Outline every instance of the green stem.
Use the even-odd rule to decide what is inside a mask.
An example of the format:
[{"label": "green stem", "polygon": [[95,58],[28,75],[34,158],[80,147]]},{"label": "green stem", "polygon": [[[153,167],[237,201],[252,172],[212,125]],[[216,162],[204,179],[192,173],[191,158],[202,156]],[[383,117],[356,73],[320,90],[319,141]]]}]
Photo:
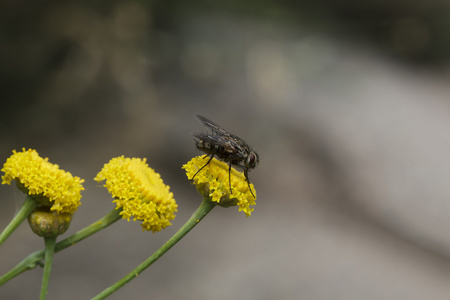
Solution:
[{"label": "green stem", "polygon": [[[66,248],[75,244],[80,241],[101,230],[107,227],[115,222],[121,218],[120,213],[123,209],[114,209],[103,217],[97,221],[88,226],[69,237],[59,242],[55,246],[55,252],[58,252]],[[25,271],[33,269],[38,265],[41,265],[40,261],[44,258],[44,250],[40,250],[31,254],[7,273],[0,277],[0,286]]]},{"label": "green stem", "polygon": [[98,300],[103,299],[110,295],[119,289],[127,283],[136,277],[157,260],[161,257],[172,247],[180,240],[202,220],[217,204],[207,199],[204,199],[202,203],[195,213],[191,217],[164,245],[151,256],[131,272],[123,278],[100,293],[90,300]]},{"label": "green stem", "polygon": [[84,239],[105,228],[111,225],[120,219],[121,219],[121,214],[122,208],[118,209],[114,209],[107,214],[103,217],[90,225],[82,229],[76,233],[69,237],[57,243],[55,247],[55,251],[58,252]]},{"label": "green stem", "polygon": [[55,253],[56,236],[54,237],[45,237],[45,260],[43,276],[42,284],[41,289],[40,300],[45,300],[47,295],[48,288],[50,275],[52,267],[53,261],[54,251]]},{"label": "green stem", "polygon": [[0,246],[14,231],[28,216],[35,208],[37,206],[37,202],[34,199],[28,195],[25,200],[25,201],[20,209],[13,219],[4,230],[0,235]]}]

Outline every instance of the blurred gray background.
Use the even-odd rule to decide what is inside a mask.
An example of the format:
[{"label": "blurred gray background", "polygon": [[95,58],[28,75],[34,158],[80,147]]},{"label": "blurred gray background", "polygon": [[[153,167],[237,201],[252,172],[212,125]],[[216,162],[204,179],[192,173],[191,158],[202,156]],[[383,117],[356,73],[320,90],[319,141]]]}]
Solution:
[{"label": "blurred gray background", "polygon": [[[191,133],[202,129],[194,117],[198,112],[245,139],[261,156],[261,165],[249,174],[258,194],[256,209],[248,219],[235,208],[215,208],[191,233],[151,267],[109,299],[367,299],[450,299],[450,92],[450,7],[447,1],[354,0],[330,1],[135,1],[2,1],[0,5],[0,160],[3,164],[13,149],[33,148],[67,171],[86,180],[81,204],[65,237],[94,222],[113,208],[109,193],[92,179],[107,161],[116,156],[146,157],[151,167],[160,173],[175,195],[180,210],[172,226],[159,233],[142,232],[139,223],[122,220],[90,238],[56,255],[47,299],[88,299],[118,280],[153,253],[183,225],[202,200],[180,167],[197,154]],[[43,248],[43,243],[24,223],[0,249],[0,273],[6,272],[33,251]],[[42,270],[36,267],[0,287],[0,299],[38,299]],[[2,202],[0,228],[6,227],[25,198],[15,187],[1,185],[0,194]]]}]

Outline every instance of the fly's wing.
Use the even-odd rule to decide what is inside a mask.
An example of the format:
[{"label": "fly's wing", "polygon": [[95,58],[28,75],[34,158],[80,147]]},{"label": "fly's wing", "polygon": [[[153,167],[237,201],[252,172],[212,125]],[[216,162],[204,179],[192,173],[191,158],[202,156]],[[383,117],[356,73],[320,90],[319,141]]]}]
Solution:
[{"label": "fly's wing", "polygon": [[242,154],[251,152],[251,149],[247,143],[243,140],[237,136],[230,133],[212,121],[200,115],[196,115],[197,119],[206,127],[211,129],[211,130],[218,135],[209,135],[200,133],[194,134],[194,136],[205,141],[206,142],[216,144],[225,148],[226,148],[227,152],[235,154],[238,153]]},{"label": "fly's wing", "polygon": [[216,146],[224,148],[227,153],[233,154],[237,153],[238,150],[233,142],[229,137],[217,135],[212,135],[200,133],[193,133],[193,136],[202,141],[205,143]]},{"label": "fly's wing", "polygon": [[210,120],[200,115],[196,115],[197,120],[206,127],[209,128],[219,135],[230,136],[231,136],[231,134],[217,124]]}]

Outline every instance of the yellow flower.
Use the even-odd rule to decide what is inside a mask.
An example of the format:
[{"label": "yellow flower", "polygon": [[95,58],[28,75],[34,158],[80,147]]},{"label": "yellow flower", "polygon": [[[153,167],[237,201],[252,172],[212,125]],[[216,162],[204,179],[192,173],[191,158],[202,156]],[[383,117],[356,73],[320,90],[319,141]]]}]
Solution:
[{"label": "yellow flower", "polygon": [[[194,183],[197,189],[203,196],[211,199],[211,201],[216,202],[221,206],[226,207],[239,205],[239,211],[243,211],[246,215],[248,217],[254,209],[249,206],[255,206],[255,199],[251,193],[244,175],[243,172],[239,172],[232,168],[231,171],[231,184],[232,194],[230,194],[229,169],[228,164],[220,161],[215,158],[197,174],[194,179]],[[195,157],[182,167],[186,172],[188,179],[192,179],[196,172],[208,162],[209,157],[205,155]],[[253,184],[250,184],[250,187],[255,195],[256,195]]]},{"label": "yellow flower", "polygon": [[103,168],[94,179],[99,182],[106,180],[104,185],[115,199],[116,209],[123,208],[121,214],[123,219],[129,220],[131,216],[135,220],[139,220],[143,221],[141,225],[144,230],[156,232],[171,225],[170,221],[175,218],[175,212],[177,212],[177,205],[170,190],[169,186],[165,185],[160,175],[148,166],[146,159],[132,158],[126,158],[122,157],[113,158],[109,163],[105,164]]},{"label": "yellow flower", "polygon": [[71,173],[60,170],[58,165],[48,162],[48,158],[41,158],[35,150],[22,148],[22,152],[17,152],[13,149],[13,154],[7,160],[2,169],[5,174],[2,178],[2,184],[11,184],[12,179],[16,181],[18,186],[25,192],[39,201],[41,205],[47,206],[51,206],[51,211],[55,211],[59,213],[71,213],[75,212],[80,204],[81,195],[81,191],[84,190],[82,184],[84,180],[77,177],[73,177]]}]

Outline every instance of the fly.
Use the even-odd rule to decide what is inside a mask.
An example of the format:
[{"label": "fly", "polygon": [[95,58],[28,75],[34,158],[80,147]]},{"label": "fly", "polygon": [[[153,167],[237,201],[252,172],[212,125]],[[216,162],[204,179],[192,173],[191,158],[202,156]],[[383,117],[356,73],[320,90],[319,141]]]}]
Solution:
[{"label": "fly", "polygon": [[254,169],[259,163],[259,158],[257,153],[242,139],[237,136],[230,133],[212,121],[200,115],[195,115],[199,122],[207,128],[212,130],[212,134],[197,133],[193,133],[193,135],[196,139],[196,147],[200,150],[210,155],[209,161],[195,173],[191,180],[206,166],[210,163],[215,155],[220,161],[228,162],[229,166],[229,175],[230,193],[232,193],[231,184],[231,166],[233,165],[243,169],[246,181],[247,181],[251,194],[256,198],[251,189],[248,174],[249,170]]}]

